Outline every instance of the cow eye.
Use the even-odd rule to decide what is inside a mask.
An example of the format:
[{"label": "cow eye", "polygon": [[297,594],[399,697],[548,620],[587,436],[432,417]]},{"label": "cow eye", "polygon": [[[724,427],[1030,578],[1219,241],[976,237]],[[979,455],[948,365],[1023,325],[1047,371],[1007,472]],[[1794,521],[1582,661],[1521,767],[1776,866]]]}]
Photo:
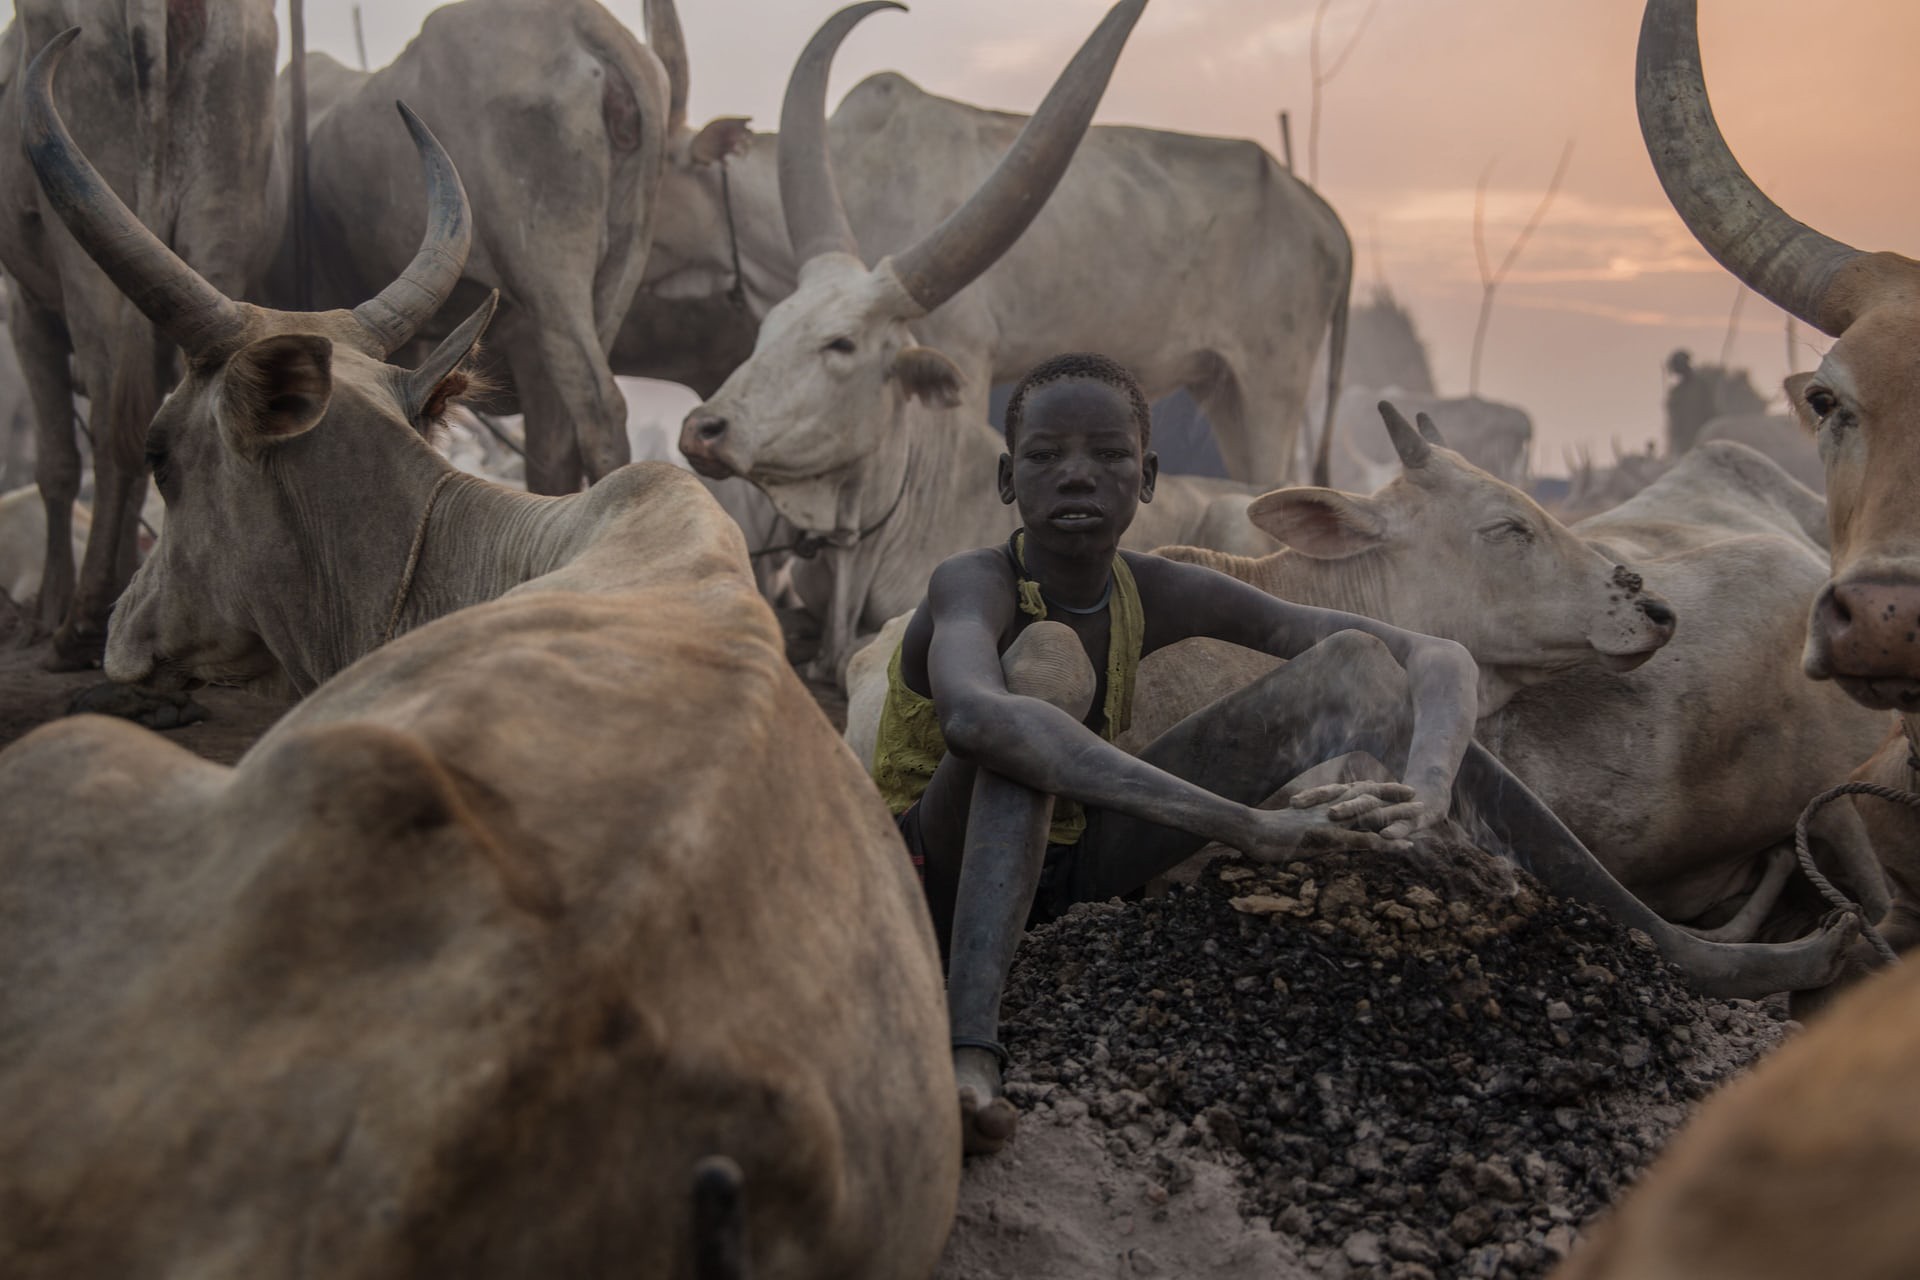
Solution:
[{"label": "cow eye", "polygon": [[834,339],[825,344],[823,350],[845,355],[852,355],[856,349],[854,341],[849,337],[842,336]]},{"label": "cow eye", "polygon": [[1805,393],[1806,402],[1817,418],[1824,420],[1840,406],[1837,397],[1826,388],[1815,385],[1808,388]]},{"label": "cow eye", "polygon": [[1525,521],[1515,517],[1506,517],[1483,527],[1480,531],[1482,535],[1491,539],[1530,542],[1533,538],[1533,530]]}]

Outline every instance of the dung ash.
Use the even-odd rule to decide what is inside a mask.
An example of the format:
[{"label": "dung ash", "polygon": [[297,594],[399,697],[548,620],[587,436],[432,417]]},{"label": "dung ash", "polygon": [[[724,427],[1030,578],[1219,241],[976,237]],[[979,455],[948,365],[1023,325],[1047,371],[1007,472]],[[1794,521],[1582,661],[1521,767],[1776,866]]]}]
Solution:
[{"label": "dung ash", "polygon": [[1004,1035],[1017,1063],[1009,1094],[1039,1116],[1087,1113],[1107,1126],[1109,1148],[1160,1169],[1168,1194],[1177,1195],[1183,1161],[1225,1161],[1241,1172],[1242,1212],[1297,1240],[1313,1272],[1329,1276],[1494,1277],[1543,1275],[1570,1246],[1576,1232],[1651,1160],[1694,1101],[1776,1043],[1784,1033],[1775,1010],[1696,996],[1645,939],[1584,908],[1553,899],[1478,849],[1434,844],[1407,855],[1329,855],[1275,869],[1219,858],[1193,884],[1142,902],[1083,906],[1025,940],[1006,993]]}]

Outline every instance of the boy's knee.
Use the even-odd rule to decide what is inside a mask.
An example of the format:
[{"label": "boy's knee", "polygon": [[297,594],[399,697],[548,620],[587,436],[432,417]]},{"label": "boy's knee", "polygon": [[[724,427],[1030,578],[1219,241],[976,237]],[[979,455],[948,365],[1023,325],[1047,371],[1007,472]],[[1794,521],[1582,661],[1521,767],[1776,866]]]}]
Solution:
[{"label": "boy's knee", "polygon": [[1041,699],[1077,718],[1083,720],[1091,707],[1096,685],[1096,676],[1077,635],[1063,624],[1045,620],[1031,623],[1009,647],[1001,659],[1009,692]]}]

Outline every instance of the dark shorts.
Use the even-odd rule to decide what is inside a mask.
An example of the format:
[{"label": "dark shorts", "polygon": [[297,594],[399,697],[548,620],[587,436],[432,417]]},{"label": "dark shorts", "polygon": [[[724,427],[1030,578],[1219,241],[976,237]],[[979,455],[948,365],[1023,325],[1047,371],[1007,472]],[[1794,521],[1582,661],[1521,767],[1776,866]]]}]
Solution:
[{"label": "dark shorts", "polygon": [[[1074,873],[1081,848],[1080,844],[1050,843],[1046,849],[1039,885],[1030,909],[1026,927],[1030,929],[1058,918],[1074,903]],[[920,806],[917,802],[894,818],[916,870],[924,886],[926,855],[926,847],[921,823]]]}]

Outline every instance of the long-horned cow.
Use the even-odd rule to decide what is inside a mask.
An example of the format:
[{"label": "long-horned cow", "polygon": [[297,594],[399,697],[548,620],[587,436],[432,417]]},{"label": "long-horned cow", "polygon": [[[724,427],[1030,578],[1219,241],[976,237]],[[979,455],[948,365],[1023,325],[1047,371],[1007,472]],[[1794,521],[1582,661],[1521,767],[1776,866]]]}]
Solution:
[{"label": "long-horned cow", "polygon": [[[1094,126],[1027,233],[965,289],[915,321],[916,337],[947,355],[961,372],[958,392],[972,419],[987,420],[990,390],[1063,350],[1101,351],[1133,370],[1153,397],[1185,387],[1206,411],[1232,477],[1266,486],[1287,478],[1323,333],[1329,335],[1330,380],[1339,384],[1353,253],[1345,228],[1326,201],[1255,143],[1128,127]],[[680,378],[709,396],[742,354],[726,317],[760,319],[799,285],[808,255],[787,237],[783,156],[791,144],[830,152],[853,238],[871,263],[888,254],[901,261],[935,224],[972,199],[1025,123],[1021,117],[931,95],[897,73],[877,73],[855,86],[837,108],[822,140],[750,133],[738,117],[722,117],[696,131],[685,124],[690,60],[672,0],[646,0],[648,40],[673,78],[673,139],[642,301],[629,320],[651,340],[621,338],[619,349],[642,359],[615,365],[621,373]],[[713,351],[662,350],[674,329],[661,315],[691,314]]]},{"label": "long-horned cow", "polygon": [[[0,261],[12,283],[11,335],[32,399],[37,444],[35,476],[46,508],[47,537],[37,622],[54,632],[54,662],[76,668],[98,662],[112,605],[133,570],[145,469],[139,442],[173,373],[174,352],[62,228],[35,183],[28,156],[44,141],[28,130],[23,148],[19,69],[54,36],[77,22],[83,26],[61,94],[73,126],[111,185],[163,241],[229,295],[251,294],[263,280],[284,205],[271,124],[277,29],[270,0],[21,0],[0,45],[0,188]],[[77,576],[69,535],[81,478],[73,400],[76,390],[87,397],[96,486],[91,531]]]},{"label": "long-horned cow", "polygon": [[918,891],[884,807],[791,670],[736,529],[691,475],[660,462],[621,468],[586,493],[547,499],[457,473],[425,441],[493,307],[488,301],[415,370],[385,363],[454,290],[470,239],[467,206],[451,163],[415,117],[407,117],[427,171],[427,232],[411,266],[354,310],[289,314],[230,301],[141,227],[63,131],[48,88],[65,36],[33,66],[26,95],[49,207],[190,361],[148,438],[171,518],[111,623],[109,673],[165,681],[278,679],[319,686],[230,770],[120,721],[82,716],[47,725],[0,753],[0,968],[14,977],[0,994],[0,1270],[9,1276],[638,1274],[819,1280],[929,1275],[954,1212],[960,1147],[936,951]]},{"label": "long-horned cow", "polygon": [[[682,425],[681,450],[704,476],[744,475],[765,491],[778,513],[802,531],[829,531],[817,557],[796,567],[795,587],[825,625],[817,675],[835,679],[859,638],[918,600],[933,569],[948,555],[1005,538],[1017,519],[992,482],[1004,440],[961,402],[962,375],[946,354],[916,341],[908,326],[947,303],[1018,240],[1066,168],[1144,0],[1117,5],[1064,72],[998,168],[966,205],[904,252],[865,266],[840,202],[826,143],[825,85],[834,50],[858,20],[892,4],[871,3],[844,9],[821,29],[797,64],[782,112],[783,205],[797,256],[805,262],[799,289],[770,310],[751,357]],[[1233,482],[1167,476],[1124,544],[1141,549],[1183,539],[1256,550],[1264,540],[1241,518],[1251,495]]]},{"label": "long-horned cow", "polygon": [[[401,269],[418,235],[418,183],[409,152],[385,124],[393,100],[404,100],[440,124],[446,147],[461,169],[478,212],[476,244],[450,311],[458,316],[492,288],[501,291],[501,313],[491,344],[526,420],[527,483],[535,493],[567,493],[629,461],[625,404],[607,355],[635,295],[653,236],[653,219],[667,142],[668,82],[660,61],[596,0],[467,0],[435,10],[396,61],[372,74],[353,71],[320,54],[309,55],[311,183],[319,298],[336,306],[364,296]],[[288,254],[283,247],[280,290],[290,289]],[[291,128],[283,93],[282,130]],[[444,334],[450,320],[428,330]]]},{"label": "long-horned cow", "polygon": [[[1698,40],[1696,0],[1650,0],[1644,13],[1637,65],[1637,94],[1643,138],[1667,195],[1699,242],[1745,285],[1836,340],[1814,372],[1788,378],[1787,393],[1799,421],[1814,435],[1826,476],[1831,571],[1807,616],[1802,668],[1809,678],[1832,681],[1865,706],[1899,711],[1905,726],[1862,770],[1872,780],[1910,789],[1920,784],[1913,741],[1920,740],[1920,508],[1913,500],[1920,482],[1920,262],[1895,253],[1864,253],[1800,223],[1776,206],[1740,167],[1719,131],[1706,91]],[[1910,811],[1865,798],[1859,807],[1896,892],[1888,937],[1903,948],[1920,941],[1920,820]]]}]

